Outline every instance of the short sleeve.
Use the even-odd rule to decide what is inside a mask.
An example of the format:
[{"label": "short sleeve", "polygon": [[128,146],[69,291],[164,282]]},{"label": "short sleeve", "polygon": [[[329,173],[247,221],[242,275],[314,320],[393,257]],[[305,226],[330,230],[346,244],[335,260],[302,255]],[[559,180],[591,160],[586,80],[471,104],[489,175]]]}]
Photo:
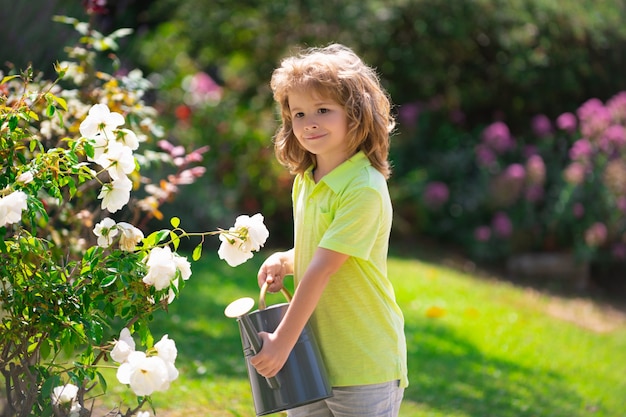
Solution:
[{"label": "short sleeve", "polygon": [[319,246],[331,250],[367,260],[379,235],[381,228],[385,223],[383,201],[382,197],[376,189],[369,187],[364,187],[349,192],[341,197],[334,211],[334,215],[328,228],[320,241]]}]

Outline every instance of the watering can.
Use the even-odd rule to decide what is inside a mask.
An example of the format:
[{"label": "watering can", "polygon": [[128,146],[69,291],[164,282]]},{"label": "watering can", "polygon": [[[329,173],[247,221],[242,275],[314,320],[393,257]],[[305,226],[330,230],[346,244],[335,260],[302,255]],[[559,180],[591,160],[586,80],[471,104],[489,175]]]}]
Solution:
[{"label": "watering can", "polygon": [[258,310],[249,312],[254,305],[254,299],[247,297],[233,301],[225,310],[225,315],[238,321],[244,355],[253,396],[254,405],[257,416],[274,413],[297,407],[332,396],[326,372],[316,340],[308,323],[300,335],[285,364],[275,377],[269,378],[262,377],[250,362],[250,358],[262,349],[262,341],[258,335],[260,331],[272,333],[278,326],[287,310],[292,295],[283,287],[280,292],[285,296],[287,302],[266,307],[265,296],[268,284],[262,286],[260,293]]}]

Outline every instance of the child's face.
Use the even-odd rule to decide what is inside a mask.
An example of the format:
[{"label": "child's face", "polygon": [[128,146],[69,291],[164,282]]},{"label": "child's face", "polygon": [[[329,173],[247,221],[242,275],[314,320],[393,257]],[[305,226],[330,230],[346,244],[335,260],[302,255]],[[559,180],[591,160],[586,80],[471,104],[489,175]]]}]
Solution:
[{"label": "child's face", "polygon": [[294,134],[303,148],[315,155],[319,163],[326,159],[331,161],[339,160],[343,161],[349,157],[348,152],[346,135],[348,131],[348,117],[343,107],[332,99],[320,95],[308,90],[295,90],[288,93],[288,101],[291,114]]}]

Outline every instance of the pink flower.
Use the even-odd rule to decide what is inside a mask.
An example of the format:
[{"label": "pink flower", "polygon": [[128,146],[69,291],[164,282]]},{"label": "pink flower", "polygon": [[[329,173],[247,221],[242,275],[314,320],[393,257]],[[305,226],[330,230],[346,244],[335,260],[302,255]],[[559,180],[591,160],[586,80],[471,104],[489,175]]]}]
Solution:
[{"label": "pink flower", "polygon": [[621,150],[626,144],[626,127],[619,125],[610,125],[604,132],[603,136],[600,138],[599,145],[602,150],[610,154],[613,150]]},{"label": "pink flower", "polygon": [[515,144],[514,140],[507,125],[503,122],[499,121],[491,124],[482,132],[482,138],[483,142],[498,154],[501,154],[514,148]]},{"label": "pink flower", "polygon": [[571,160],[576,161],[587,161],[592,156],[593,152],[593,148],[589,140],[585,139],[578,139],[572,146],[569,151],[569,156]]},{"label": "pink flower", "polygon": [[594,98],[585,102],[578,110],[578,114],[580,121],[581,133],[586,137],[591,138],[595,138],[603,132],[611,123],[611,114],[608,108],[605,107],[599,99]]},{"label": "pink flower", "polygon": [[487,242],[491,237],[491,230],[489,226],[478,226],[474,231],[474,237],[477,241],[482,242]]},{"label": "pink flower", "polygon": [[608,232],[606,225],[600,222],[596,222],[589,227],[585,232],[584,236],[585,242],[588,246],[592,247],[596,247],[600,246],[605,243],[607,238]]},{"label": "pink flower", "polygon": [[475,150],[477,163],[479,166],[485,167],[489,167],[493,165],[496,161],[497,157],[494,151],[487,146],[483,144],[477,145]]},{"label": "pink flower", "polygon": [[495,213],[492,222],[492,227],[496,236],[500,238],[505,239],[510,237],[513,231],[513,225],[509,217],[506,213],[500,211]]},{"label": "pink flower", "polygon": [[527,179],[530,184],[544,184],[546,177],[546,167],[543,158],[539,155],[532,155],[527,159],[526,164]]},{"label": "pink flower", "polygon": [[567,167],[563,173],[563,176],[566,182],[574,185],[578,185],[582,184],[585,178],[585,173],[586,169],[585,169],[584,165],[578,162],[573,162]]},{"label": "pink flower", "polygon": [[572,208],[572,212],[575,218],[580,219],[584,216],[585,212],[585,209],[582,203],[575,203],[573,207]]},{"label": "pink flower", "polygon": [[549,136],[553,133],[551,120],[544,114],[540,114],[533,117],[531,123],[534,134],[539,137],[542,138]]},{"label": "pink flower", "polygon": [[617,124],[626,124],[626,91],[622,91],[617,94],[607,101],[606,106],[609,110],[612,117],[613,122]]},{"label": "pink flower", "polygon": [[556,120],[556,124],[558,128],[569,133],[573,133],[577,127],[577,121],[576,117],[573,113],[567,112],[560,115]]},{"label": "pink flower", "polygon": [[438,181],[434,181],[426,185],[424,192],[423,198],[425,205],[432,209],[437,209],[447,202],[449,198],[449,191],[448,187],[445,183]]},{"label": "pink flower", "polygon": [[401,123],[411,128],[415,127],[417,125],[420,113],[421,113],[423,106],[420,102],[413,102],[411,103],[406,103],[400,106],[398,113],[398,117]]}]

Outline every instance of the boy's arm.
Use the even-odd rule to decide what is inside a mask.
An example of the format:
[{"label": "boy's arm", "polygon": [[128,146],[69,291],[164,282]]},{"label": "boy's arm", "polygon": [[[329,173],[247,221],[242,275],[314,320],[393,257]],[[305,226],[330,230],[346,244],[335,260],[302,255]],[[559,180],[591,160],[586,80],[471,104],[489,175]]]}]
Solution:
[{"label": "boy's arm", "polygon": [[299,283],[285,315],[275,332],[270,334],[264,332],[260,333],[263,343],[263,348],[258,354],[251,358],[251,363],[262,376],[269,377],[275,376],[284,364],[303,329],[313,312],[330,278],[350,256],[323,248],[317,248],[312,260]]}]

